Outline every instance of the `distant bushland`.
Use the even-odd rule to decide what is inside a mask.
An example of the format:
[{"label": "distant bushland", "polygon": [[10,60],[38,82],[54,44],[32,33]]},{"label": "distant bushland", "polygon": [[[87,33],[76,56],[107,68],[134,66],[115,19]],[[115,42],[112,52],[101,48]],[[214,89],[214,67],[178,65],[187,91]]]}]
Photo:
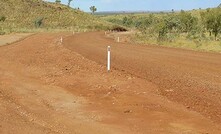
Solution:
[{"label": "distant bushland", "polygon": [[221,35],[221,8],[209,8],[206,10],[199,10],[185,11],[183,10],[174,12],[174,10],[170,12],[155,13],[139,14],[130,14],[108,15],[103,15],[99,17],[114,24],[121,25],[129,29],[135,29],[137,32],[133,40],[139,43],[155,44],[169,46],[186,48],[198,50],[215,51],[221,51],[221,41],[220,43],[221,38],[220,33]]}]

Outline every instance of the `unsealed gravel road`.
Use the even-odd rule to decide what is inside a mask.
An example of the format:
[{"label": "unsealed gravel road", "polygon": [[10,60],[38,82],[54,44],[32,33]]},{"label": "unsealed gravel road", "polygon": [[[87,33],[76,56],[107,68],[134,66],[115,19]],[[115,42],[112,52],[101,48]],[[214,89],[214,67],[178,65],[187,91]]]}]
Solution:
[{"label": "unsealed gravel road", "polygon": [[111,45],[112,61],[112,69],[120,70],[149,81],[155,84],[160,88],[161,94],[165,96],[169,99],[185,105],[189,109],[199,112],[208,118],[216,122],[221,122],[221,54],[215,53],[198,52],[180,49],[160,47],[161,46],[144,46],[126,43],[117,43],[112,39],[105,36],[103,32],[91,32],[93,33],[80,34],[70,37],[65,40],[65,47],[66,47],[76,52],[81,54],[87,58],[96,62],[102,65],[106,65],[106,51],[108,45]]},{"label": "unsealed gravel road", "polygon": [[[130,44],[116,43],[113,39],[105,37],[103,32],[93,32],[91,33],[81,33],[73,35],[70,33],[39,33],[12,44],[0,47],[0,134],[13,134],[17,133],[28,134],[43,134],[47,133],[54,134],[137,134],[221,134],[220,107],[220,54],[203,53],[176,49],[171,49],[153,46],[142,46]],[[106,65],[106,51],[107,45],[111,45],[112,59],[112,71],[107,74]],[[59,42],[61,35],[64,39],[63,45]]]}]

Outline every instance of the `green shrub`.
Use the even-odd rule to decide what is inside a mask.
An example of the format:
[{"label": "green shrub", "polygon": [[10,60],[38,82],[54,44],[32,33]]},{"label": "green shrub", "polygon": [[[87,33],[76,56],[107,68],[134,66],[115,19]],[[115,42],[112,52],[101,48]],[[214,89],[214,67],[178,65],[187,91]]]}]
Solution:
[{"label": "green shrub", "polygon": [[132,18],[128,17],[124,17],[122,21],[122,24],[126,26],[132,26],[133,25],[133,21]]},{"label": "green shrub", "polygon": [[0,35],[4,35],[6,33],[4,31],[0,31]]},{"label": "green shrub", "polygon": [[160,24],[159,22],[157,26],[156,24],[156,29],[158,33],[158,40],[161,41],[168,39],[167,38],[168,28],[165,22],[161,22]]},{"label": "green shrub", "polygon": [[218,34],[220,34],[221,32],[221,9],[219,8],[215,9],[207,10],[207,12],[202,12],[201,15],[202,20],[204,25],[206,28],[210,33],[211,34],[209,35],[214,34],[215,40],[217,39]]},{"label": "green shrub", "polygon": [[191,15],[193,14],[183,11],[181,11],[178,15],[178,16],[180,23],[180,28],[179,28],[181,32],[183,32],[187,33],[194,29],[195,29],[195,28],[198,24],[198,18],[193,16]]},{"label": "green shrub", "polygon": [[3,23],[6,19],[6,17],[4,16],[0,16],[0,21],[3,21]]},{"label": "green shrub", "polygon": [[36,29],[37,28],[41,27],[41,26],[43,23],[44,17],[39,17],[41,18],[38,18],[34,21]]}]

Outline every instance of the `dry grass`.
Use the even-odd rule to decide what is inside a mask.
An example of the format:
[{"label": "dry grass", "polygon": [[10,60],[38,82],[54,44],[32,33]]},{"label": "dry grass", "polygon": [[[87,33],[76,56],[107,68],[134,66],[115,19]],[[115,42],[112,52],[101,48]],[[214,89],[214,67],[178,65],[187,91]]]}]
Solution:
[{"label": "dry grass", "polygon": [[212,39],[210,40],[201,40],[187,39],[186,36],[183,35],[174,39],[173,41],[159,41],[155,38],[157,37],[149,37],[142,35],[138,35],[138,34],[132,37],[134,42],[141,44],[145,44],[158,45],[169,47],[180,48],[193,50],[202,51],[220,52],[221,52],[221,43],[220,41],[216,41]]},{"label": "dry grass", "polygon": [[[53,29],[71,30],[80,31],[86,29],[91,29],[89,30],[98,29],[105,29],[111,25],[111,24],[101,20],[97,17],[83,12],[79,10],[70,8],[65,5],[58,4],[46,2],[44,2],[41,0],[1,0],[0,3],[1,6],[0,11],[0,16],[5,16],[6,18],[5,22],[0,22],[0,31],[3,31],[7,33],[14,32],[24,32],[44,30],[55,30]],[[39,30],[37,29],[34,22],[39,18],[41,18],[44,17],[43,23]]]}]

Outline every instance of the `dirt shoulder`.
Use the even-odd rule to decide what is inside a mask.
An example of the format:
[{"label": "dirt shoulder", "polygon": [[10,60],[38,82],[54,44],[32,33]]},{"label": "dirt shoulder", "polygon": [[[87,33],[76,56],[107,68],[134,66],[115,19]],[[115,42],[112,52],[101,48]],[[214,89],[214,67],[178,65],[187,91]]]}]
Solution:
[{"label": "dirt shoulder", "polygon": [[0,35],[0,46],[8,45],[9,44],[13,43],[17,41],[19,41],[26,38],[27,37],[33,35],[33,33],[12,33],[14,34],[4,35]]},{"label": "dirt shoulder", "polygon": [[[32,133],[36,134],[45,133],[55,133],[100,134],[126,134],[163,133],[167,134],[188,133],[212,133],[217,134],[221,133],[220,124],[216,123],[197,112],[192,111],[181,104],[172,101],[161,95],[160,87],[155,84],[144,79],[116,69],[109,73],[107,73],[105,65],[100,64],[64,47],[59,41],[62,35],[65,43],[69,37],[81,41],[85,38],[79,38],[68,33],[55,34],[49,33],[42,33],[26,38],[25,40],[6,46],[0,48],[0,119],[0,133]],[[99,47],[103,50],[103,45]],[[97,47],[94,51],[99,50]]]}]

